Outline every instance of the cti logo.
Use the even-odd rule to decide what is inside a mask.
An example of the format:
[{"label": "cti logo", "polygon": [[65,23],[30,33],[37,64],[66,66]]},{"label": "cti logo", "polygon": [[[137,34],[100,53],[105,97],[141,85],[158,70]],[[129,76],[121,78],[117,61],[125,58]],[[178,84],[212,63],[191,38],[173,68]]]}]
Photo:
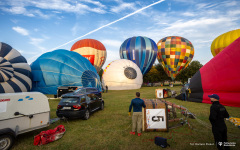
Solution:
[{"label": "cti logo", "polygon": [[27,96],[23,99],[19,99],[18,101],[23,101],[25,99],[29,100],[33,100],[34,99],[29,96]]},{"label": "cti logo", "polygon": [[162,121],[164,121],[164,116],[153,116],[152,119],[153,122],[159,122],[161,118]]}]

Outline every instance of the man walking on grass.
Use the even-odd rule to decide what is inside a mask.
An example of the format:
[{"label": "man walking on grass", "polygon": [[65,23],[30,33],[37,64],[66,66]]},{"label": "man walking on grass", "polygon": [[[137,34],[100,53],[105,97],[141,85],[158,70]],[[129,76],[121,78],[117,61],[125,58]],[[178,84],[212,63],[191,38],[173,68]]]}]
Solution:
[{"label": "man walking on grass", "polygon": [[133,106],[132,124],[132,132],[131,130],[130,134],[135,135],[136,129],[137,128],[138,137],[139,136],[141,136],[142,122],[142,107],[144,107],[145,109],[146,106],[143,100],[141,99],[140,98],[140,93],[138,92],[136,92],[136,97],[134,100],[133,98],[129,107],[129,116],[131,116],[131,110]]}]

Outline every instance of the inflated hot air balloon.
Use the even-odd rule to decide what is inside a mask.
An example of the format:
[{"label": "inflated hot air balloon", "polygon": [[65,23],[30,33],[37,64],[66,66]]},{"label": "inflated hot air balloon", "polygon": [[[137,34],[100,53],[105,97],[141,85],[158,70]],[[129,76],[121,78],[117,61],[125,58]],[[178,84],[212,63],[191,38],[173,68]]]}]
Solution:
[{"label": "inflated hot air balloon", "polygon": [[182,37],[176,36],[170,36],[162,39],[157,43],[158,49],[157,57],[159,62],[162,64],[164,69],[168,76],[172,78],[173,81],[179,73],[188,66],[188,65],[191,61],[194,55],[194,48],[191,42],[188,40]]},{"label": "inflated hot air balloon", "polygon": [[100,42],[96,40],[92,39],[83,39],[78,41],[72,46],[71,51],[74,51],[80,54],[84,57],[88,59],[96,69],[98,73],[104,64],[107,56],[107,54],[106,49],[104,45]]},{"label": "inflated hot air balloon", "polygon": [[120,48],[120,58],[123,59],[127,59],[133,61],[140,69],[143,75],[147,73],[151,68],[156,59],[157,53],[157,47],[155,42],[151,39],[146,37],[138,36],[137,37],[133,37],[129,38],[123,42]]},{"label": "inflated hot air balloon", "polygon": [[32,86],[31,75],[31,69],[26,60],[18,51],[14,49],[9,45],[5,43],[0,42],[0,93],[6,93],[25,92],[30,91]]},{"label": "inflated hot air balloon", "polygon": [[240,107],[240,76],[239,78],[240,73],[240,69],[238,69],[240,65],[239,57],[240,55],[240,37],[228,46],[220,53],[213,58],[198,71],[191,79],[189,89],[190,87],[191,92],[189,96],[189,100],[194,102],[211,103],[208,95],[215,94],[219,95],[220,99],[219,102],[223,105],[231,106],[236,107]]},{"label": "inflated hot air balloon", "polygon": [[99,76],[96,71],[96,70],[86,58],[75,52],[70,51],[66,50],[54,50],[56,51],[49,52],[42,55],[35,61],[31,65],[33,77],[33,86],[32,91],[37,91],[41,92],[45,94],[57,94],[57,88],[60,86],[74,86],[93,87],[97,87],[101,92],[101,84]]},{"label": "inflated hot air balloon", "polygon": [[219,53],[226,47],[236,40],[236,39],[240,37],[240,29],[236,29],[238,30],[233,30],[225,33],[219,36],[215,39],[214,40],[211,45],[211,50],[212,54],[214,57]]},{"label": "inflated hot air balloon", "polygon": [[141,72],[139,68],[136,64],[129,60],[124,59],[120,59],[115,61],[114,61],[109,64],[108,65],[104,70],[102,77],[103,86],[105,87],[107,85],[109,90],[122,90],[137,89],[141,88],[141,86],[143,82],[143,77]]}]

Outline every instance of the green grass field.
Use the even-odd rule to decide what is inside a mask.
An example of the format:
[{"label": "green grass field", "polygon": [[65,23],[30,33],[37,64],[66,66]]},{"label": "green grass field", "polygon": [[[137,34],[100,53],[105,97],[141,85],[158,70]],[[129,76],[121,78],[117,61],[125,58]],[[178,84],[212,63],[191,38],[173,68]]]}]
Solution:
[{"label": "green grass field", "polygon": [[[159,87],[144,87],[138,90],[116,91],[109,91],[109,93],[103,93],[103,97],[105,102],[105,107],[103,111],[98,111],[91,115],[89,120],[83,120],[79,119],[77,120],[59,121],[53,124],[48,127],[21,135],[19,135],[12,149],[15,150],[28,149],[26,150],[35,149],[41,149],[45,150],[52,149],[64,150],[69,149],[94,150],[108,149],[113,150],[122,149],[120,150],[161,149],[149,140],[157,136],[168,138],[168,142],[171,146],[166,149],[189,150],[202,150],[216,149],[215,146],[211,146],[191,145],[193,142],[202,144],[209,143],[214,143],[213,136],[211,130],[202,125],[195,119],[190,119],[188,120],[193,129],[194,130],[190,130],[187,125],[172,129],[167,132],[143,132],[142,136],[140,137],[129,134],[131,127],[131,117],[128,116],[128,109],[131,101],[135,96],[135,92],[138,91],[141,93],[141,98],[154,99],[155,97],[155,90]],[[41,131],[55,128],[56,126],[61,124],[64,125],[66,129],[65,135],[59,140],[46,145],[38,146],[33,146],[34,136],[40,133]],[[209,104],[197,103],[180,101],[173,98],[168,98],[166,100],[186,107],[200,119],[209,125],[211,124],[208,119],[210,106]],[[226,121],[228,129],[228,141],[238,143],[231,149],[240,149],[240,129],[236,127],[228,121]],[[56,118],[56,109],[60,99],[49,100],[51,111],[51,118]],[[240,118],[240,108],[230,107],[225,107],[231,116]],[[181,86],[176,86],[170,89],[176,90],[179,93]],[[169,88],[168,86],[163,88]]]}]

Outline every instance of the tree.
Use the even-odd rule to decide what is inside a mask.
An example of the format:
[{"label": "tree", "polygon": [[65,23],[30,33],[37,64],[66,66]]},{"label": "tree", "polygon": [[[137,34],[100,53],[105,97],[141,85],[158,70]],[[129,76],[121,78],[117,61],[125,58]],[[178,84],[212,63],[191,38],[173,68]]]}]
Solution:
[{"label": "tree", "polygon": [[101,68],[98,74],[100,78],[101,81],[102,79],[103,69]]},{"label": "tree", "polygon": [[159,72],[158,71],[155,67],[156,66],[153,66],[148,73],[143,76],[143,79],[144,83],[148,83],[148,82],[152,83],[155,82],[159,82],[160,80]]},{"label": "tree", "polygon": [[181,81],[183,84],[188,81],[188,78],[190,78],[203,66],[199,61],[195,60],[196,61],[192,61],[187,68],[186,68],[178,74],[175,80]]},{"label": "tree", "polygon": [[159,72],[160,80],[158,80],[164,84],[164,81],[169,80],[171,80],[170,76],[169,78],[168,76],[166,72],[165,72],[163,67],[161,63],[160,63],[156,65],[155,66],[155,67],[158,71]]}]

